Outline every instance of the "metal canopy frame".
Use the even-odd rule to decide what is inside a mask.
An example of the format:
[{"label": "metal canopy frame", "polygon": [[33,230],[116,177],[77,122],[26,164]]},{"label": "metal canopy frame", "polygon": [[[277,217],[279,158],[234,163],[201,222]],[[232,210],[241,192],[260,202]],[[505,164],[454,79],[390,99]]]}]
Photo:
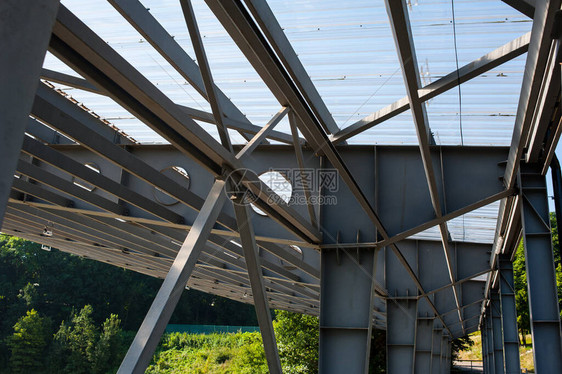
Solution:
[{"label": "metal canopy frame", "polygon": [[[108,1],[210,105],[211,113],[176,104],[57,0],[39,14],[37,5],[8,1],[0,6],[20,22],[16,30],[0,26],[0,40],[7,41],[7,59],[0,58],[2,70],[18,73],[1,85],[2,139],[16,139],[0,149],[6,162],[0,181],[0,219],[2,231],[93,259],[165,279],[162,286],[121,367],[120,373],[143,372],[185,286],[255,305],[270,372],[281,372],[269,307],[321,316],[321,372],[330,373],[343,364],[349,372],[363,372],[367,366],[371,328],[386,328],[389,372],[447,372],[450,340],[481,328],[486,368],[493,372],[517,368],[513,334],[515,325],[510,262],[522,236],[542,257],[526,251],[534,276],[529,278],[530,301],[535,304],[549,300],[550,315],[557,317],[555,295],[540,293],[541,285],[553,285],[550,272],[553,252],[546,239],[550,227],[544,216],[545,196],[542,185],[562,129],[560,105],[560,1],[504,1],[534,20],[532,31],[425,86],[421,83],[406,1],[385,1],[407,96],[340,130],[266,0],[205,0],[208,6],[279,103],[279,112],[264,126],[253,125],[216,85],[190,0],[179,0],[194,49],[197,63],[138,0]],[[436,147],[424,103],[526,52],[527,63],[510,147]],[[52,82],[108,97],[171,143],[160,146],[142,145],[57,91]],[[410,109],[419,147],[348,146],[345,141]],[[449,221],[499,200],[500,204],[494,244],[462,242],[451,237]],[[293,185],[305,172],[333,172],[339,189],[317,188],[305,177],[296,196],[304,197],[305,205],[285,201],[253,171],[282,170]],[[560,367],[560,356],[545,351],[560,330],[560,322],[541,316],[532,317],[534,353],[548,372]],[[39,67],[47,49],[84,78]],[[437,226],[441,241],[415,240],[410,237]],[[181,165],[190,171],[189,182],[165,171]],[[335,365],[336,352],[347,351],[358,359]],[[196,120],[216,125],[220,141],[215,140]],[[247,142],[242,145],[232,144],[228,129],[239,132]],[[274,129],[287,116],[291,134]],[[345,312],[339,305],[345,299],[355,307]],[[252,214],[250,201],[267,216]],[[326,196],[336,198],[334,205],[320,202]],[[13,91],[24,99],[13,105]],[[159,194],[172,202],[162,203]]]}]

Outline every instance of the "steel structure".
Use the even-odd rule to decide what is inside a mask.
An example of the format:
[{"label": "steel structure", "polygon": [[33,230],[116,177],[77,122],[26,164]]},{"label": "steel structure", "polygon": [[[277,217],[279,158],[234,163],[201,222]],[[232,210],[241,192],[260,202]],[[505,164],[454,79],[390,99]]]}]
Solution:
[{"label": "steel structure", "polygon": [[[517,244],[524,239],[535,366],[538,373],[562,373],[561,335],[545,179],[562,129],[560,109],[560,0],[504,1],[533,20],[532,31],[431,83],[422,85],[406,0],[386,0],[385,4],[407,96],[351,125],[340,130],[266,0],[206,0],[207,5],[279,103],[280,110],[264,127],[251,123],[215,83],[191,1],[179,0],[195,53],[197,63],[138,0],[108,0],[121,15],[210,104],[210,112],[183,106],[174,102],[58,0],[6,0],[0,3],[1,80],[0,91],[0,159],[0,219],[2,231],[82,256],[165,279],[118,372],[143,373],[184,288],[189,287],[255,305],[270,373],[281,373],[269,308],[285,309],[320,317],[320,373],[367,373],[372,329],[387,329],[387,367],[389,373],[440,373],[450,371],[450,340],[481,329],[485,372],[520,373],[512,263]],[[510,147],[437,146],[428,119],[426,102],[524,53],[528,53]],[[108,97],[170,143],[161,145],[141,144],[61,93],[54,83]],[[419,146],[346,145],[347,141],[409,109],[415,127]],[[500,204],[493,244],[470,242],[451,237],[451,221],[496,201]],[[289,203],[256,173],[278,169],[294,186]],[[82,78],[40,67],[47,50],[73,69]],[[437,227],[440,240],[427,240],[415,235]],[[232,144],[232,130],[246,138],[246,144]],[[282,120],[289,120],[290,133],[274,129]],[[202,121],[216,126],[216,138],[203,129]],[[324,176],[321,186],[306,176]],[[250,201],[265,215],[254,214]]]}]

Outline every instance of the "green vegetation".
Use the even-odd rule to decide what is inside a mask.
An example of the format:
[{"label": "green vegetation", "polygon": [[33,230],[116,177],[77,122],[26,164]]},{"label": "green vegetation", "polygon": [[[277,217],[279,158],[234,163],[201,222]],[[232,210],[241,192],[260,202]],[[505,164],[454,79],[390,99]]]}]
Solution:
[{"label": "green vegetation", "polygon": [[50,326],[51,322],[48,318],[42,317],[33,309],[19,319],[14,326],[14,333],[7,338],[7,343],[11,351],[11,355],[9,365],[12,369],[13,373],[24,373],[37,372],[41,370],[43,358],[50,340]]},{"label": "green vegetation", "polygon": [[[528,304],[527,281],[527,277],[525,265],[525,255],[523,242],[522,240],[518,247],[513,264],[514,270],[514,277],[518,326],[520,333],[521,340],[520,344],[523,346],[528,343],[526,336],[530,334],[530,318]],[[554,256],[556,267],[556,276],[558,292],[558,301],[562,302],[562,268],[560,256],[560,250],[557,224],[555,214],[551,213],[550,218]],[[561,319],[562,317],[562,307],[561,309]]]},{"label": "green vegetation", "polygon": [[231,373],[256,373],[268,373],[267,367],[260,334],[255,332],[247,333],[211,334],[207,335],[176,333],[164,335],[160,348],[146,372],[148,374],[189,373],[210,373],[214,374]]},{"label": "green vegetation", "polygon": [[[67,254],[54,249],[50,252],[42,250],[40,245],[15,237],[0,234],[0,373],[105,373],[114,371],[143,319],[161,284],[161,280],[102,263]],[[217,324],[247,326],[257,325],[253,306],[191,290],[184,292],[170,322],[181,324]]]},{"label": "green vegetation", "polygon": [[277,311],[274,326],[280,358],[285,372],[289,374],[306,373],[314,374],[318,372],[319,323],[317,317],[283,311]]},{"label": "green vegetation", "polygon": [[[528,303],[527,278],[525,263],[525,250],[523,241],[521,241],[516,251],[515,258],[513,263],[514,271],[514,280],[517,315],[517,320],[520,340],[520,354],[521,368],[526,369],[530,372],[534,372],[534,366],[531,341],[530,336],[530,317]],[[558,231],[555,213],[550,213],[550,219],[555,266],[556,266],[556,277],[558,293],[558,300],[562,303],[562,267],[561,263]],[[459,359],[482,360],[481,349],[481,340],[480,333],[477,332],[470,335],[470,339],[473,345],[461,350],[459,355]],[[561,319],[562,317],[562,307],[561,309]]]},{"label": "green vegetation", "polygon": [[[470,333],[469,337],[473,344],[468,348],[459,352],[458,359],[463,360],[469,360],[482,361],[482,352],[481,337],[480,332],[475,332],[471,334]],[[520,355],[521,369],[525,369],[529,372],[534,372],[534,364],[533,360],[532,347],[530,343],[528,345],[520,345]],[[529,342],[530,342],[530,334],[524,339]]]},{"label": "green vegetation", "polygon": [[[102,374],[115,372],[160,285],[161,280],[57,251],[45,252],[38,245],[21,239],[0,234],[0,338],[0,373],[98,373]],[[212,334],[206,335],[175,333],[164,335],[147,373],[268,373],[260,335],[256,332],[229,334]],[[317,317],[277,311],[274,325],[283,371],[290,374],[318,373],[318,359],[319,326]],[[257,324],[253,307],[191,290],[184,293],[170,323],[189,324],[219,324],[244,326]],[[532,352],[528,335],[530,330],[524,249],[521,243],[514,260],[515,287],[519,329],[521,333],[522,368],[533,369]],[[370,373],[385,373],[386,367],[385,331],[374,330],[371,346]],[[453,357],[459,352],[459,359],[481,359],[480,335],[473,335],[453,341]],[[562,269],[560,263],[558,234],[555,218],[551,216],[557,275],[559,300],[562,300]]]}]

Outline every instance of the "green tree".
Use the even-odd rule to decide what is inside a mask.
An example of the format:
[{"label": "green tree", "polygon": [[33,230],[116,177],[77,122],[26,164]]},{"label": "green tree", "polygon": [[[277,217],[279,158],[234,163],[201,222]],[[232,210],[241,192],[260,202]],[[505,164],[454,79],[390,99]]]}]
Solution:
[{"label": "green tree", "polygon": [[[54,249],[49,252],[42,250],[40,245],[16,237],[0,234],[0,316],[0,341],[12,332],[12,327],[19,317],[32,307],[55,321],[63,321],[77,307],[89,304],[95,306],[92,317],[96,325],[100,324],[112,313],[120,316],[123,330],[137,330],[152,302],[163,280],[114,266],[68,254]],[[256,325],[257,320],[252,306],[194,290],[184,291],[169,323]],[[0,342],[0,356],[3,351]]]},{"label": "green tree", "polygon": [[289,374],[304,373],[318,373],[318,367],[319,322],[318,317],[301,314],[278,310],[276,313],[276,319],[274,322],[274,326],[280,358],[284,372]]},{"label": "green tree", "polygon": [[[528,302],[527,281],[525,262],[525,251],[523,241],[521,241],[517,249],[513,263],[514,271],[514,280],[518,326],[522,339],[521,344],[527,345],[526,335],[530,333],[530,318]],[[551,212],[550,217],[553,251],[556,270],[557,291],[559,303],[562,301],[562,268],[560,262],[560,249],[557,224],[555,214]]]},{"label": "green tree", "polygon": [[[78,314],[73,314],[69,324],[62,322],[60,327],[54,338],[56,346],[54,353],[58,356],[53,362],[55,370],[60,369],[65,373],[84,374],[91,372],[98,335],[92,317],[93,309],[90,305],[86,305]],[[55,367],[62,364],[62,368]]]},{"label": "green tree", "polygon": [[95,348],[93,359],[92,372],[103,374],[115,369],[119,366],[121,359],[122,336],[121,335],[120,321],[117,315],[111,314],[102,325],[101,334]]},{"label": "green tree", "polygon": [[527,282],[525,263],[525,256],[524,252],[523,241],[521,241],[517,249],[513,264],[514,272],[514,287],[516,303],[517,319],[518,328],[521,334],[522,339],[521,344],[526,346],[526,334],[530,332],[530,318],[528,305]]},{"label": "green tree", "polygon": [[40,371],[44,364],[44,358],[47,345],[50,341],[51,327],[51,323],[49,319],[41,316],[33,309],[19,319],[13,327],[14,333],[9,337],[8,342],[11,351],[10,366],[12,373],[36,373]]}]

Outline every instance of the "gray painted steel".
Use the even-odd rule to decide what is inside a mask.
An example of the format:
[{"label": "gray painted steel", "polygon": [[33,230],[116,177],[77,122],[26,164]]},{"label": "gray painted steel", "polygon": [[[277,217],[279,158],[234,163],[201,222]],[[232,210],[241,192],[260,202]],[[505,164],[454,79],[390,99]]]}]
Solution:
[{"label": "gray painted steel", "polygon": [[501,311],[502,325],[502,333],[504,352],[505,374],[519,374],[521,371],[520,367],[519,340],[517,324],[517,316],[516,309],[514,288],[513,265],[509,258],[505,256],[500,256],[499,266],[500,274],[499,284],[500,290]]},{"label": "gray painted steel", "polygon": [[536,165],[522,167],[520,175],[520,201],[522,213],[528,291],[535,367],[538,373],[562,373],[562,358],[561,331],[552,246],[545,177],[540,175],[540,167]]},{"label": "gray painted steel", "polygon": [[441,374],[441,343],[443,332],[443,330],[436,321],[433,330],[432,351],[431,374]]},{"label": "gray painted steel", "polygon": [[0,3],[0,39],[2,43],[2,52],[0,56],[0,68],[2,72],[0,80],[0,159],[2,163],[0,170],[0,227],[2,223],[23,138],[35,92],[38,86],[41,67],[46,52],[50,34],[53,27],[59,0],[50,0],[37,4],[33,1],[7,0]]},{"label": "gray painted steel", "polygon": [[432,340],[433,336],[432,333],[434,321],[434,318],[428,318],[418,317],[417,321],[416,332],[415,361],[414,373],[421,374],[430,373],[431,367],[431,358]]},{"label": "gray painted steel", "polygon": [[173,264],[133,341],[117,373],[144,373],[151,359],[182,292],[186,286],[204,245],[226,199],[224,192],[225,181],[216,181],[213,186],[200,212],[175,259]]},{"label": "gray painted steel", "polygon": [[495,370],[496,368],[495,364],[494,351],[494,337],[492,325],[492,318],[490,308],[489,306],[486,311],[486,317],[485,321],[486,325],[487,339],[486,345],[487,349],[487,357],[488,357],[487,361],[488,373],[495,374]]},{"label": "gray painted steel", "polygon": [[[321,373],[367,373],[372,324],[372,313],[374,293],[374,275],[375,251],[371,249],[343,250],[321,250],[321,287],[319,369]],[[377,251],[378,256],[383,252]]]},{"label": "gray painted steel", "polygon": [[488,365],[487,344],[487,339],[486,330],[484,326],[485,322],[485,318],[480,325],[481,346],[481,350],[483,365],[483,370],[488,373]]},{"label": "gray painted steel", "polygon": [[239,232],[241,236],[241,242],[243,250],[254,301],[256,312],[264,347],[266,357],[270,374],[282,374],[280,361],[277,348],[267,296],[264,285],[258,250],[255,240],[252,223],[250,219],[250,208],[248,203],[238,196],[236,196],[232,199]]},{"label": "gray painted steel", "polygon": [[504,348],[502,338],[502,331],[501,308],[499,295],[497,290],[493,290],[491,297],[491,302],[490,306],[492,318],[491,319],[493,334],[494,363],[495,373],[502,374],[505,372],[504,365]]},{"label": "gray painted steel", "polygon": [[[253,125],[214,83],[190,3],[182,0],[199,67],[142,4],[135,0],[110,0],[123,17],[210,103],[212,113],[177,105],[74,15],[57,1],[32,4],[7,0],[0,5],[0,37],[3,47],[0,66],[4,72],[0,94],[1,135],[0,216],[2,230],[76,254],[166,279],[119,371],[142,373],[185,285],[255,305],[271,373],[281,372],[269,307],[320,315],[320,372],[366,373],[372,328],[387,329],[388,373],[448,373],[452,339],[481,327],[485,370],[490,373],[519,373],[518,345],[511,259],[523,226],[535,363],[538,373],[562,372],[562,350],[544,172],[548,167],[562,128],[559,112],[555,111],[560,90],[557,42],[551,40],[560,0],[505,1],[534,19],[532,31],[422,88],[406,1],[386,1],[387,8],[408,96],[340,131],[268,5],[262,0],[205,1],[283,108],[263,127]],[[424,103],[428,100],[529,50],[511,148],[434,147]],[[108,96],[170,142],[170,146],[141,146],[56,92],[49,84],[37,86],[38,77]],[[346,139],[411,108],[420,147],[334,146]],[[292,196],[305,198],[306,204],[285,204],[256,175],[271,168],[291,172],[336,170],[336,189],[306,185]],[[448,221],[500,199],[501,203],[494,245],[454,242],[450,236]],[[222,179],[230,173],[241,194],[250,191],[258,198],[254,203],[270,217],[255,216],[246,206],[225,204]],[[51,30],[50,51],[87,79],[40,69]],[[407,238],[437,225],[441,241],[414,241]],[[244,147],[231,146],[226,127],[239,131],[248,142]],[[193,120],[217,124],[222,145]],[[272,130],[288,112],[292,135]],[[174,165],[189,172],[189,181],[165,173]],[[334,204],[309,203],[312,197],[330,197]],[[53,237],[40,236],[46,222],[53,227]],[[263,146],[269,137],[290,146]],[[157,194],[168,194],[170,205],[157,200]],[[475,277],[488,274],[486,284]],[[22,140],[24,130],[32,136]]]}]

